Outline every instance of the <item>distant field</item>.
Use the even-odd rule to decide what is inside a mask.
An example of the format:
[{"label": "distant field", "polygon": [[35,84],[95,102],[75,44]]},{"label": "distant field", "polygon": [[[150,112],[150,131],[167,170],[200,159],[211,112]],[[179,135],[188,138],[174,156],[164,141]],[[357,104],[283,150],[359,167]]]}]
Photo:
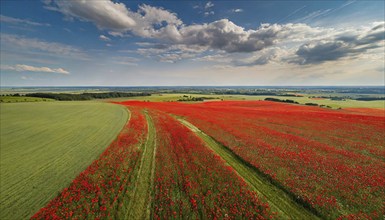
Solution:
[{"label": "distant field", "polygon": [[[346,101],[342,101],[326,99],[314,99],[307,97],[292,97],[272,96],[256,96],[248,98],[246,96],[246,100],[258,100],[262,100],[268,97],[273,98],[286,99],[290,99],[299,102],[300,104],[311,103],[315,103],[319,105],[324,105],[329,106],[333,108],[385,108],[385,102],[384,100],[374,101],[360,101],[348,99]],[[257,97],[257,99],[253,99],[255,98],[253,97]]]},{"label": "distant field", "polygon": [[24,219],[28,218],[53,198],[95,159],[99,156],[117,135],[127,121],[128,115],[127,109],[118,105],[88,102],[53,102],[0,104],[0,140],[1,161],[0,166],[0,219]]},{"label": "distant field", "polygon": [[150,96],[134,97],[130,97],[116,98],[104,100],[102,101],[117,101],[136,100],[148,101],[155,102],[159,102],[176,101],[179,99],[183,98],[183,95],[185,95],[193,97],[203,97],[201,96],[210,97],[216,97],[223,98],[224,96],[217,95],[213,95],[193,94],[188,94],[174,93],[172,94],[154,94]]},{"label": "distant field", "polygon": [[[356,98],[365,97],[383,97],[383,94],[377,93],[370,94],[374,91],[368,90],[365,94],[361,87],[354,90],[359,92],[357,93],[346,93],[346,91],[340,88],[335,88],[329,91],[308,90],[299,88],[295,94],[303,95],[303,97],[298,97],[271,95],[235,95],[227,94],[225,95],[215,94],[209,91],[201,90],[198,88],[193,89],[190,91],[197,94],[192,94],[189,92],[181,91],[177,90],[166,92],[162,90],[157,93],[155,89],[146,88],[150,90],[123,90],[127,92],[138,92],[142,91],[153,93],[151,96],[146,96],[128,97],[105,99],[95,100],[105,102],[113,101],[118,102],[130,100],[138,100],[156,102],[164,102],[177,101],[180,99],[188,99],[200,97],[213,98],[204,101],[219,101],[223,100],[227,101],[246,100],[263,100],[266,98],[288,99],[293,100],[301,104],[312,103],[335,109],[342,108],[370,108],[385,109],[385,100],[367,101],[357,101]],[[110,92],[116,90],[108,90],[112,88],[89,88],[87,87],[71,88],[62,87],[64,88],[4,88],[0,90],[0,94],[16,94],[14,93],[24,94],[36,92],[51,93],[63,93],[78,94],[86,92],[93,93]],[[49,99],[45,99],[28,97],[4,97],[0,97],[0,102],[6,103],[19,102],[53,101]],[[287,92],[272,90],[270,88],[260,92],[271,93],[294,94],[294,92]],[[336,97],[347,98],[344,100],[332,100],[327,98],[323,99],[319,98],[309,98],[312,97],[331,97],[329,96]],[[240,90],[233,90],[236,92],[254,92],[251,90],[243,91],[241,87]],[[196,101],[188,101],[184,103],[196,103]],[[224,93],[229,91],[223,90]],[[228,89],[232,90],[235,88],[230,88]],[[219,91],[213,91],[217,93]]]},{"label": "distant field", "polygon": [[22,94],[26,94],[39,92],[50,93],[70,93],[77,94],[87,92],[97,93],[100,92],[107,92],[110,90],[99,89],[81,88],[77,89],[61,88],[39,88],[35,87],[37,88],[11,88],[13,89],[7,88],[1,88],[0,90],[0,94],[5,94],[3,95],[9,94],[13,94],[17,93]]},{"label": "distant field", "polygon": [[219,98],[206,101],[216,101],[225,100],[229,101],[234,100],[264,100],[265,98],[269,98],[290,99],[299,102],[300,104],[311,103],[315,103],[319,105],[324,105],[329,106],[335,109],[338,108],[385,108],[385,100],[373,101],[364,101],[350,100],[342,101],[326,99],[313,99],[306,96],[302,97],[295,97],[273,96],[237,95],[221,95],[199,94],[176,94],[154,94],[150,96],[124,98],[110,99],[107,101],[118,101],[135,100],[139,100],[155,102],[159,102],[176,101],[181,98],[185,95],[189,97],[208,97]]},{"label": "distant field", "polygon": [[[169,93],[163,94],[154,94],[150,96],[124,97],[120,98],[100,99],[95,101],[108,102],[120,102],[130,100],[137,100],[155,102],[173,102],[186,98],[201,97],[214,98],[205,100],[206,101],[220,101],[255,100],[263,100],[266,98],[290,99],[300,103],[300,104],[311,103],[315,103],[319,105],[329,106],[329,107],[334,109],[343,108],[370,108],[385,109],[385,100],[367,101],[359,101],[351,99],[347,99],[342,101],[336,100],[324,99],[308,98],[315,95],[307,94],[302,97],[278,96],[237,95],[223,95],[203,94]],[[0,102],[4,103],[25,102],[55,101],[54,99],[27,97],[0,96]],[[195,102],[184,102],[187,103],[197,103]],[[78,91],[74,93],[79,93]],[[319,96],[321,94],[316,94]]]},{"label": "distant field", "polygon": [[7,103],[24,102],[33,102],[50,101],[54,101],[53,99],[43,98],[29,97],[7,96],[0,96],[0,103]]}]

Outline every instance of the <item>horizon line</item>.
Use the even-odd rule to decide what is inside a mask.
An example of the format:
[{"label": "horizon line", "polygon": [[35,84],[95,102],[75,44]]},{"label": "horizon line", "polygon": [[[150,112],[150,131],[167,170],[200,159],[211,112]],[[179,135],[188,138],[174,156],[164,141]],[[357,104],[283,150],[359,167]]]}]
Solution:
[{"label": "horizon line", "polygon": [[385,89],[385,84],[381,85],[140,85],[136,86],[130,85],[12,85],[0,86],[0,89],[4,88],[21,87],[25,88],[42,87],[42,88],[47,87],[56,87],[60,88],[77,87],[130,87],[134,88],[163,87],[384,87]]}]

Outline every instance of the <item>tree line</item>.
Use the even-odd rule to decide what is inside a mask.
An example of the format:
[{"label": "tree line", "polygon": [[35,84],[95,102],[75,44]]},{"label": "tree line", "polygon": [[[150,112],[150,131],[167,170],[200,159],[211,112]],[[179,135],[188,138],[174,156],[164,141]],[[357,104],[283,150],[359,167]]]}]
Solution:
[{"label": "tree line", "polygon": [[84,100],[101,99],[115,98],[124,97],[146,96],[151,96],[151,94],[149,93],[142,93],[144,92],[139,93],[117,92],[108,92],[104,93],[83,93],[79,94],[63,93],[33,93],[25,94],[26,97],[30,97],[45,98],[53,99],[61,101],[80,101]]}]

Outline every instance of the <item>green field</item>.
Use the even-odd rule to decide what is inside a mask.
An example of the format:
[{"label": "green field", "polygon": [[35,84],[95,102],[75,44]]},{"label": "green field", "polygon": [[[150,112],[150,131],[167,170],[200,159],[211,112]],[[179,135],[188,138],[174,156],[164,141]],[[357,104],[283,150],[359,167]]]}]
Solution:
[{"label": "green field", "polygon": [[[332,107],[333,109],[340,108],[385,108],[385,101],[383,100],[371,101],[360,101],[349,99],[343,101],[326,99],[313,99],[306,96],[302,97],[293,97],[271,96],[259,96],[258,100],[259,99],[262,100],[269,97],[270,98],[278,98],[283,100],[286,99],[290,99],[299,102],[300,104],[311,103],[315,103],[319,105],[323,105]],[[252,96],[250,99],[246,98],[246,100],[254,100]]]},{"label": "green field", "polygon": [[[263,100],[267,98],[290,99],[299,102],[300,104],[311,103],[315,103],[319,105],[323,105],[332,107],[333,109],[342,108],[378,108],[385,109],[385,100],[371,101],[360,101],[349,99],[342,101],[326,99],[312,99],[307,96],[301,97],[295,97],[273,96],[267,96],[245,95],[222,95],[200,94],[186,94],[176,93],[174,94],[154,94],[150,96],[123,98],[109,99],[106,101],[115,101],[136,100],[158,102],[176,101],[179,99],[183,98],[184,95],[194,97],[208,97],[219,98],[217,99],[210,99],[206,101],[234,100]],[[185,102],[188,103],[194,103],[192,102]]]},{"label": "green field", "polygon": [[1,127],[0,140],[1,161],[0,168],[0,219],[24,219],[28,218],[53,198],[96,158],[111,142],[117,135],[127,121],[128,113],[125,107],[106,103],[88,102],[42,102],[38,103],[10,103],[0,104],[0,121]]}]

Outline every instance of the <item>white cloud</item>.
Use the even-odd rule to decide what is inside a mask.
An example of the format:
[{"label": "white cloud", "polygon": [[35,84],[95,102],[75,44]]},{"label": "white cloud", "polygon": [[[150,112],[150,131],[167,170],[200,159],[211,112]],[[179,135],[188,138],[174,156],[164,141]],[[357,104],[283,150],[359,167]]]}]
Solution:
[{"label": "white cloud", "polygon": [[[344,8],[356,2],[357,1],[348,1],[336,8],[332,8],[321,10],[314,11],[310,12],[305,16],[297,19],[292,22],[302,22],[307,23],[325,18],[330,15],[330,14],[335,13]],[[296,10],[294,13],[294,14],[299,11],[300,10]],[[302,9],[301,7],[300,11]],[[291,13],[290,16],[292,15]]]},{"label": "white cloud", "polygon": [[[108,8],[113,6],[119,8],[119,13],[113,10],[101,12],[92,2],[84,0],[74,6],[74,1],[55,1],[59,11],[68,16],[76,17],[82,20],[91,21],[98,26],[111,30],[111,34],[118,36],[118,33],[125,33],[128,31],[137,36],[148,38],[155,38],[173,44],[195,45],[204,46],[208,48],[221,50],[229,52],[248,52],[257,51],[269,46],[286,37],[290,36],[295,32],[301,32],[304,27],[308,27],[306,31],[312,31],[312,28],[303,24],[270,25],[266,24],[255,30],[246,30],[242,27],[235,24],[227,19],[218,20],[208,24],[204,24],[184,25],[177,15],[162,8],[153,7],[148,5],[140,5],[137,13],[133,12],[126,8],[123,3],[116,4],[106,0],[97,1],[97,5],[103,8]],[[120,18],[121,11],[136,23],[134,25],[130,24],[120,28],[122,22],[112,18]],[[215,5],[209,1],[205,6],[206,9],[210,9]],[[101,24],[100,20],[107,17],[110,22]],[[206,11],[207,14],[213,14],[213,11]],[[96,18],[87,14],[96,14]],[[118,15],[113,14],[118,13]]]},{"label": "white cloud", "polygon": [[243,12],[243,9],[238,9],[240,8],[236,9],[232,9],[231,12],[235,13],[239,13]]},{"label": "white cloud", "polygon": [[137,24],[130,16],[130,12],[123,3],[115,3],[109,0],[88,1],[84,0],[80,1],[56,0],[52,2],[46,2],[48,8],[51,10],[59,11],[65,15],[70,19],[73,18],[77,18],[81,20],[93,22],[98,28],[102,29],[106,29],[120,31],[128,30]]},{"label": "white cloud", "polygon": [[137,12],[130,11],[123,3],[115,3],[109,0],[100,0],[96,1],[86,0],[78,1],[56,0],[48,3],[49,9],[61,12],[69,19],[76,18],[83,21],[93,22],[99,29],[103,29],[110,30],[110,34],[114,36],[124,36],[124,33],[129,31],[138,36],[152,38],[161,36],[165,33],[173,31],[173,27],[182,24],[182,20],[178,19],[177,15],[162,8],[154,7],[145,4],[140,5]]},{"label": "white cloud", "polygon": [[[208,24],[184,26],[178,29],[178,38],[171,39],[166,36],[162,40],[170,43],[157,44],[155,43],[142,43],[136,44],[142,47],[147,47],[138,50],[139,53],[148,57],[155,57],[161,61],[173,62],[187,58],[197,58],[200,53],[211,50],[233,54],[230,64],[237,66],[243,66],[264,65],[273,62],[286,62],[298,64],[315,64],[324,62],[337,60],[344,57],[354,59],[358,53],[362,53],[366,54],[376,48],[383,47],[383,40],[384,32],[383,23],[377,23],[363,29],[347,28],[342,29],[322,28],[314,28],[304,24],[287,24],[283,25],[273,24],[263,24],[258,28],[254,30],[247,30],[226,19],[222,19]],[[345,41],[347,49],[340,43],[335,44],[338,41]],[[217,62],[211,56],[211,62]],[[237,55],[238,53],[246,54],[245,56]],[[355,43],[346,43],[350,40]],[[326,49],[319,50],[321,47]]]},{"label": "white cloud", "polygon": [[120,57],[113,57],[112,59],[112,63],[123,65],[132,66],[137,66],[139,61],[139,59],[134,57],[130,57],[122,56]]},{"label": "white cloud", "polygon": [[[187,58],[196,58],[199,53],[211,50],[229,53],[240,53],[249,54],[249,58],[253,59],[245,63],[233,61],[232,63],[242,65],[262,65],[272,61],[276,62],[281,61],[299,63],[313,63],[317,60],[324,61],[316,57],[312,51],[323,52],[327,60],[337,60],[343,57],[357,55],[350,49],[354,43],[355,50],[361,47],[360,51],[366,53],[374,48],[383,37],[383,28],[372,32],[366,36],[361,36],[360,33],[367,33],[354,27],[348,28],[330,28],[312,27],[306,24],[300,23],[274,24],[262,24],[256,29],[246,29],[227,19],[222,19],[209,23],[186,25],[179,19],[177,15],[163,8],[150,6],[143,4],[138,6],[138,12],[133,12],[122,3],[115,3],[109,0],[92,1],[88,0],[76,1],[54,0],[49,5],[69,18],[75,18],[85,21],[93,22],[99,29],[107,29],[110,35],[124,37],[128,34],[156,40],[161,43],[155,43],[150,46],[141,44],[137,52],[145,57],[155,57],[161,61],[172,62]],[[331,10],[314,11],[302,19],[306,20],[321,17],[331,13]],[[201,7],[207,16],[215,13],[211,10],[215,5],[210,1]],[[293,59],[289,61],[288,54],[283,55],[284,51],[275,49],[270,51],[268,48],[281,47],[285,45],[290,45],[286,51],[290,51]],[[349,42],[349,33],[354,33],[355,43]],[[233,12],[241,12],[243,9],[233,9]],[[334,48],[339,48],[334,52],[329,52]],[[320,50],[321,46],[326,50]]]},{"label": "white cloud", "polygon": [[213,11],[206,11],[204,14],[206,16],[213,15],[216,13]]},{"label": "white cloud", "polygon": [[228,54],[222,54],[218,53],[220,54],[215,54],[202,56],[194,59],[195,61],[208,62],[225,63],[231,63],[232,60]]},{"label": "white cloud", "polygon": [[314,11],[303,17],[296,20],[296,22],[308,22],[313,20],[317,18],[323,17],[327,15],[332,12],[332,9],[326,9],[324,10],[320,10]]},{"label": "white cloud", "polygon": [[1,65],[0,68],[2,70],[14,71],[21,72],[38,72],[55,73],[64,74],[66,75],[70,73],[68,71],[61,68],[55,68],[57,69],[46,67],[38,67],[21,64],[18,64],[13,66],[7,65]]},{"label": "white cloud", "polygon": [[211,8],[214,7],[214,4],[210,1],[206,3],[205,8],[206,10]]},{"label": "white cloud", "polygon": [[100,40],[105,41],[110,41],[112,40],[108,37],[104,35],[100,35],[99,38]]},{"label": "white cloud", "polygon": [[133,19],[138,23],[135,27],[131,29],[132,33],[136,35],[141,37],[152,38],[163,38],[167,37],[175,40],[178,37],[177,28],[183,24],[181,20],[177,16],[175,13],[172,13],[162,8],[153,7],[148,5],[140,5],[137,13],[132,13]]},{"label": "white cloud", "polygon": [[146,48],[139,48],[136,52],[143,56],[151,59],[155,59],[161,62],[175,63],[176,62],[184,59],[197,57],[196,56],[206,50],[206,49],[207,48],[198,46],[190,45],[192,46],[180,45],[155,44],[151,43],[139,43]]},{"label": "white cloud", "polygon": [[84,60],[88,59],[85,53],[79,49],[72,46],[54,42],[48,42],[37,39],[31,38],[26,38],[21,36],[8,34],[1,34],[0,42],[1,40],[2,49],[11,49],[15,51],[22,49],[23,52],[43,52],[47,55],[63,56],[76,59],[80,59]]},{"label": "white cloud", "polygon": [[216,14],[215,13],[212,9],[214,6],[214,4],[210,1],[206,3],[204,7],[204,16],[208,16]]},{"label": "white cloud", "polygon": [[198,13],[202,14],[206,17],[212,15],[216,14],[215,13],[213,10],[214,5],[215,4],[210,1],[205,4],[203,2],[203,4],[201,3],[193,6],[193,9],[198,10]]},{"label": "white cloud", "polygon": [[231,63],[235,66],[249,66],[266,65],[271,63],[278,64],[285,62],[286,62],[286,60],[293,57],[295,53],[295,50],[286,48],[284,47],[269,47],[257,52],[252,53],[252,55],[247,57],[241,57],[241,59],[233,59]]},{"label": "white cloud", "polygon": [[19,24],[35,26],[49,26],[51,25],[46,23],[42,23],[31,21],[26,19],[22,19],[10,17],[8,16],[0,15],[0,22],[15,24]]}]

